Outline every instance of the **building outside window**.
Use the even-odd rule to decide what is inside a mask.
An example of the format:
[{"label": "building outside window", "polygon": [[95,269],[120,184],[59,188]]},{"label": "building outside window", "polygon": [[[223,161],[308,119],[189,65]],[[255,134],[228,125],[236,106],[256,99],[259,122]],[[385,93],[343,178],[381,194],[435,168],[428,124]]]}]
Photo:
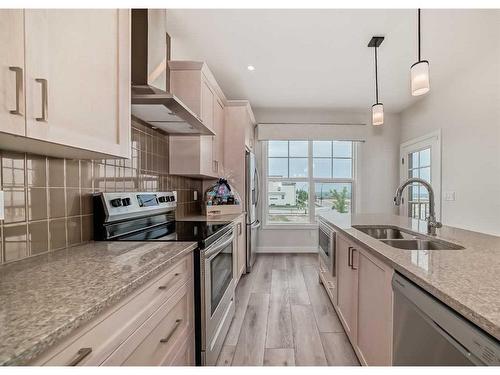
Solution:
[{"label": "building outside window", "polygon": [[267,189],[266,224],[310,224],[315,222],[317,213],[323,211],[334,210],[340,213],[348,213],[352,211],[353,203],[354,163],[354,143],[350,141],[280,140],[268,141],[264,154],[267,162],[266,185]]}]

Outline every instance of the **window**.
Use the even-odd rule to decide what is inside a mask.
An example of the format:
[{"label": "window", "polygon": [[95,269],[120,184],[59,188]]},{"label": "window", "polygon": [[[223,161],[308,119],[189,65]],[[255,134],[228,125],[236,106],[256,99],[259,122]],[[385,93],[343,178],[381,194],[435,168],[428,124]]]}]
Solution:
[{"label": "window", "polygon": [[315,141],[311,140],[277,141],[272,140],[267,142],[267,198],[267,224],[306,224],[314,222],[318,212],[328,210],[335,210],[342,213],[348,213],[352,211],[354,173],[354,144],[350,141]]}]

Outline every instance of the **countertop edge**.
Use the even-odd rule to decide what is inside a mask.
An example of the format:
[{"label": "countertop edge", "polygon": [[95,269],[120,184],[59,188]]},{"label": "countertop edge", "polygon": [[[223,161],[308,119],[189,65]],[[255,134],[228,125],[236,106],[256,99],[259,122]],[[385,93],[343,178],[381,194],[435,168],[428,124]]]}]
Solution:
[{"label": "countertop edge", "polygon": [[150,270],[116,292],[98,304],[81,315],[71,320],[65,325],[58,328],[43,338],[35,344],[17,355],[8,359],[0,364],[1,366],[8,365],[26,365],[60,342],[75,330],[93,319],[106,309],[114,305],[127,296],[152,279],[158,274],[179,258],[191,252],[197,248],[197,243],[193,242],[177,253],[160,263]]},{"label": "countertop edge", "polygon": [[349,231],[354,230],[361,233],[354,228],[344,228],[322,215],[322,219],[326,221],[336,229],[344,234],[351,240],[361,245],[376,257],[393,268],[430,294],[465,318],[496,339],[499,339],[497,335],[499,327],[493,322],[473,310],[469,307],[459,302],[453,297],[437,288],[405,267],[389,258],[371,246],[355,236]]}]

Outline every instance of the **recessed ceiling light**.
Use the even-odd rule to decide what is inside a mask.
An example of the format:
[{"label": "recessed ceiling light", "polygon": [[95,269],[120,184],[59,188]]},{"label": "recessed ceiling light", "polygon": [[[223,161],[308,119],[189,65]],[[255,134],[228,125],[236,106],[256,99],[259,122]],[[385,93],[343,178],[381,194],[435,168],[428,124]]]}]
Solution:
[{"label": "recessed ceiling light", "polygon": [[254,71],[255,69],[256,68],[252,65],[248,65],[247,68],[249,71]]}]

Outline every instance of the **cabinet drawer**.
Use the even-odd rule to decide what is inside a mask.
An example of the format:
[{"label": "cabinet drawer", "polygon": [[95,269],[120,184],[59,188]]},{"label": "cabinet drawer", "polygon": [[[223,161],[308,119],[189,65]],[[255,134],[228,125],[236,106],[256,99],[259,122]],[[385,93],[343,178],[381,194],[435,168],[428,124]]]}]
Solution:
[{"label": "cabinet drawer", "polygon": [[182,345],[180,349],[175,355],[172,360],[163,365],[176,366],[195,366],[195,353],[194,336],[194,332],[189,334],[186,342]]},{"label": "cabinet drawer", "polygon": [[82,327],[56,347],[45,354],[34,364],[53,365],[67,365],[79,357],[80,349],[87,349],[88,354],[76,364],[81,365],[98,365],[112,353],[119,345],[139,327],[183,285],[186,281],[191,279],[192,273],[192,253],[178,262],[166,272],[117,306],[113,307],[105,313]]},{"label": "cabinet drawer", "polygon": [[188,334],[192,334],[194,325],[193,302],[193,288],[192,279],[177,291],[172,298],[167,301],[108,358],[104,361],[103,365],[122,365],[129,366],[160,365],[167,364],[177,352],[178,348],[186,339]]}]

